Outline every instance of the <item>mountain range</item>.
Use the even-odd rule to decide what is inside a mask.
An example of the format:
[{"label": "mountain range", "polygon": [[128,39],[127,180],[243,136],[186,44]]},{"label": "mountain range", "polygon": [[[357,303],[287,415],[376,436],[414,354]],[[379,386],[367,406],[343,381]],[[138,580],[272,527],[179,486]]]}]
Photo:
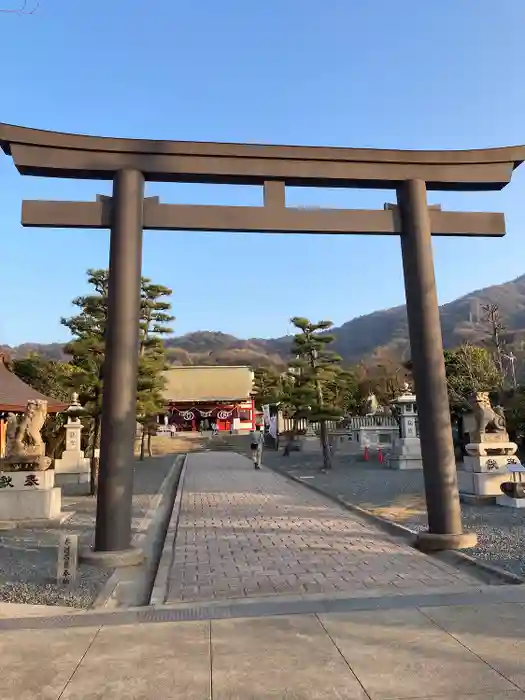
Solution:
[{"label": "mountain range", "polygon": [[[474,291],[440,307],[444,347],[453,347],[465,341],[479,344],[489,336],[490,330],[485,321],[484,304],[497,304],[505,331],[505,339],[515,351],[520,349],[525,339],[525,274],[512,281]],[[259,339],[255,338],[244,340],[221,332],[209,331],[198,331],[165,340],[169,359],[174,364],[192,365],[201,364],[217,364],[285,367],[288,356],[291,338]],[[405,305],[357,317],[330,331],[336,336],[332,348],[340,354],[346,363],[351,364],[361,361],[378,363],[403,360],[409,358],[408,329]],[[0,350],[6,351],[13,357],[23,357],[33,351],[52,359],[64,359],[63,345],[59,343],[41,344],[28,342],[15,347],[0,346]]]}]

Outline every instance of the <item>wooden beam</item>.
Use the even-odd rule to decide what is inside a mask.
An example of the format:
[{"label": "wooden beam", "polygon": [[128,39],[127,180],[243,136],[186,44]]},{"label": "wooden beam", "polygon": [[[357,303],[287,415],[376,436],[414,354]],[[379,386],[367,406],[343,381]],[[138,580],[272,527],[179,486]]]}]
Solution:
[{"label": "wooden beam", "polygon": [[[396,209],[376,210],[360,210],[326,209],[309,210],[274,206],[259,207],[159,204],[157,198],[145,198],[144,203],[144,228],[162,230],[243,232],[314,234],[326,235],[335,234],[399,235],[401,230]],[[25,200],[22,205],[22,226],[61,228],[109,228],[111,221],[111,198],[100,197],[97,202],[55,202],[32,200]],[[445,212],[430,207],[430,215],[433,236],[503,236],[505,232],[505,219],[502,213]]]},{"label": "wooden beam", "polygon": [[264,206],[285,207],[286,205],[286,192],[285,183],[282,181],[274,180],[264,181],[263,190]]},{"label": "wooden beam", "polygon": [[142,172],[150,181],[250,185],[263,185],[265,181],[280,180],[291,186],[320,187],[394,188],[407,179],[420,179],[426,181],[428,190],[487,190],[500,189],[510,181],[514,166],[513,162],[472,164],[366,162],[268,158],[262,157],[218,157],[171,155],[158,152],[150,154],[133,152],[83,151],[14,144],[9,148],[18,170],[25,175],[106,180],[112,179],[118,170],[133,169]]},{"label": "wooden beam", "polygon": [[111,224],[111,202],[98,201],[94,202],[68,202],[54,201],[22,200],[21,226],[52,228],[78,228],[93,229],[104,228],[109,229]]}]

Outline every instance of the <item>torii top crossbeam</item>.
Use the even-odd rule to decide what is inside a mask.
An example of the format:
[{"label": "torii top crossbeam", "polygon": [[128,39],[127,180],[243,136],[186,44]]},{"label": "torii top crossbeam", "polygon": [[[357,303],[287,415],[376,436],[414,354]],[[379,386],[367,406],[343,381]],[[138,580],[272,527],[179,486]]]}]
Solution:
[{"label": "torii top crossbeam", "polygon": [[[143,179],[154,181],[262,185],[264,189],[264,207],[163,204],[156,197],[143,200],[143,229],[281,233],[399,235],[402,229],[396,206],[386,206],[385,210],[305,209],[286,206],[286,186],[396,189],[408,180],[423,180],[427,190],[498,190],[510,181],[513,171],[525,158],[525,146],[463,151],[413,151],[142,140],[99,137],[51,132],[0,123],[0,146],[12,159],[21,174],[50,177],[114,179],[117,173],[126,170],[140,172]],[[94,202],[23,201],[22,224],[26,226],[61,228],[110,228],[114,202],[110,197],[100,197]],[[504,214],[483,212],[445,212],[433,206],[430,211],[432,236],[501,236],[505,234]]]},{"label": "torii top crossbeam", "polygon": [[41,176],[98,179],[112,179],[118,170],[133,169],[142,172],[146,180],[159,181],[259,185],[269,180],[279,180],[290,186],[384,188],[395,188],[400,182],[411,179],[425,180],[427,189],[444,190],[499,190],[509,182],[515,167],[525,160],[525,146],[459,151],[425,151],[264,145],[125,139],[72,134],[40,130],[0,123],[0,144],[6,154],[11,155],[18,170],[23,174]]}]

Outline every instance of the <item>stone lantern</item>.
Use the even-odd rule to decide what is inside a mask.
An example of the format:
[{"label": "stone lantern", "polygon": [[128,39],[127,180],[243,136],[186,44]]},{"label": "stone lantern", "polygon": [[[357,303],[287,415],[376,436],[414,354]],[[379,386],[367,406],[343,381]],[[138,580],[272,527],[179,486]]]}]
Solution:
[{"label": "stone lantern", "polygon": [[393,448],[390,456],[389,467],[393,469],[422,469],[422,462],[420,440],[418,433],[418,420],[416,396],[413,393],[409,384],[405,383],[401,394],[397,397],[391,403],[394,412],[398,415],[399,421],[399,435],[394,441]]},{"label": "stone lantern", "polygon": [[68,488],[68,490],[77,494],[90,493],[90,460],[84,456],[84,452],[81,448],[81,435],[83,427],[79,416],[85,411],[78,400],[78,394],[73,393],[71,404],[65,412],[68,416],[65,428],[66,435],[65,448],[60,459],[55,459],[55,481],[59,486]]}]

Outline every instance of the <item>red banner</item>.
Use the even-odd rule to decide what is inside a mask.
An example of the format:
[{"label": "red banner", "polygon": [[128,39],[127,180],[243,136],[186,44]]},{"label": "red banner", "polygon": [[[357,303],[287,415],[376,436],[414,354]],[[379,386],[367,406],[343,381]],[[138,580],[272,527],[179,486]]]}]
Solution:
[{"label": "red banner", "polygon": [[175,422],[191,422],[195,420],[202,420],[206,419],[211,420],[230,421],[238,417],[238,409],[234,406],[217,406],[208,408],[202,407],[177,408],[170,406],[171,413]]}]

